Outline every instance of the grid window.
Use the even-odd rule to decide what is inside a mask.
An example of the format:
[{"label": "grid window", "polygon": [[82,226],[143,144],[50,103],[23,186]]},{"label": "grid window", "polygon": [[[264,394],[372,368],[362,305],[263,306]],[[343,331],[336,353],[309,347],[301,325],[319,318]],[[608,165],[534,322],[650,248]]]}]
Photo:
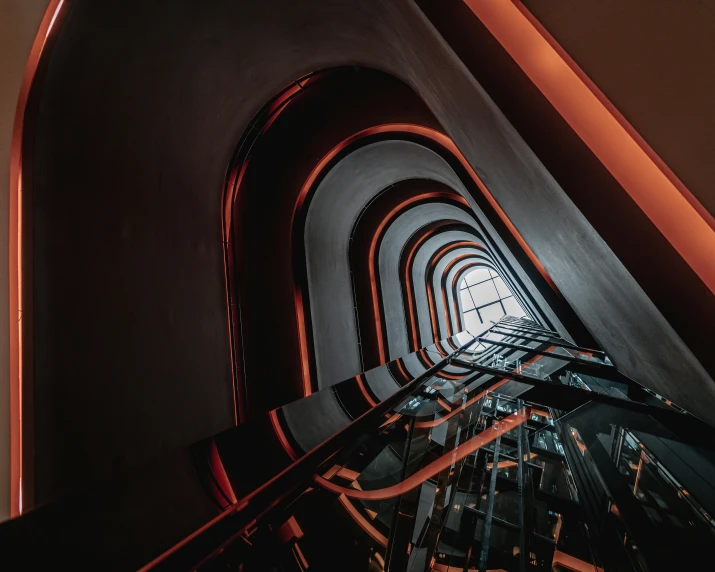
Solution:
[{"label": "grid window", "polygon": [[480,282],[490,279],[489,269],[483,267],[482,268],[478,268],[469,273],[465,278],[466,284],[469,286],[473,286]]},{"label": "grid window", "polygon": [[490,324],[490,320],[491,321],[497,322],[501,317],[505,315],[504,308],[500,302],[496,302],[496,303],[483,307],[478,310],[479,316],[483,324]]},{"label": "grid window", "polygon": [[525,315],[521,307],[514,297],[510,295],[510,297],[503,299],[502,302],[507,315],[518,317]]},{"label": "grid window", "polygon": [[472,298],[468,290],[469,289],[465,289],[460,291],[462,306],[463,310],[466,312],[475,308]]},{"label": "grid window", "polygon": [[469,287],[469,291],[474,302],[475,306],[482,305],[498,301],[500,297],[493,280],[489,279],[474,286]]},{"label": "grid window", "polygon": [[486,267],[479,267],[467,274],[460,284],[460,295],[462,303],[462,320],[464,328],[474,335],[478,335],[487,330],[495,322],[505,315],[519,317],[527,315],[502,278],[496,271]]}]

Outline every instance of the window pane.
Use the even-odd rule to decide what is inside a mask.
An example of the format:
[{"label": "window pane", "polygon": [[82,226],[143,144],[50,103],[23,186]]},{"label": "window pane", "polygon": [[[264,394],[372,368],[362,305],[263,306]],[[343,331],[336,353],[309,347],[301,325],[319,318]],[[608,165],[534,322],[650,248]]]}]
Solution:
[{"label": "window pane", "polygon": [[487,268],[480,267],[468,273],[465,278],[467,285],[471,286],[490,278]]},{"label": "window pane", "polygon": [[472,311],[464,314],[464,328],[474,335],[478,335],[483,329],[485,327],[481,325],[478,315],[476,311]]},{"label": "window pane", "polygon": [[479,311],[482,321],[491,326],[490,321],[498,321],[504,314],[501,304],[498,302],[496,303],[481,309]]},{"label": "window pane", "polygon": [[[492,326],[491,321],[497,321],[506,314],[517,317],[527,316],[521,306],[497,271],[485,266],[480,266],[467,274],[460,284],[464,326],[473,335],[479,335]],[[473,316],[467,316],[469,311],[477,308]],[[471,328],[466,327],[469,323],[473,324]]]},{"label": "window pane", "polygon": [[502,302],[506,310],[507,314],[516,317],[520,317],[526,315],[522,308],[518,302],[514,297],[510,297],[503,300]]},{"label": "window pane", "polygon": [[470,287],[470,291],[472,295],[475,305],[480,306],[496,301],[499,297],[495,287],[493,281],[489,280],[489,281]]},{"label": "window pane", "polygon": [[469,293],[466,289],[461,291],[460,292],[461,299],[462,305],[462,309],[464,313],[474,308],[474,305],[472,299],[469,294]]},{"label": "window pane", "polygon": [[494,278],[495,285],[499,294],[500,298],[505,298],[511,296],[511,293],[507,286],[501,277]]}]

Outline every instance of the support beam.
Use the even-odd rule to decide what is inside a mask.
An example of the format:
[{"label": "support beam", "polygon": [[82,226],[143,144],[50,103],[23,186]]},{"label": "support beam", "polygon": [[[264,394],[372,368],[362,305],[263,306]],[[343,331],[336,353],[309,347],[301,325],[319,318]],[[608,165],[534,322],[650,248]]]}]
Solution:
[{"label": "support beam", "polygon": [[533,341],[545,344],[553,345],[575,350],[583,353],[587,353],[597,354],[605,357],[605,353],[601,351],[588,348],[584,348],[576,345],[561,338],[555,338],[551,337],[545,340],[540,339],[526,335],[510,332],[504,332],[496,331],[493,327],[491,333]]},{"label": "support beam", "polygon": [[478,341],[482,343],[489,344],[541,355],[565,361],[590,365],[598,368],[599,370],[613,368],[613,366],[608,364],[603,364],[587,360],[573,356],[566,356],[553,353],[545,350],[541,350],[527,346],[506,342],[491,340],[479,336]]}]

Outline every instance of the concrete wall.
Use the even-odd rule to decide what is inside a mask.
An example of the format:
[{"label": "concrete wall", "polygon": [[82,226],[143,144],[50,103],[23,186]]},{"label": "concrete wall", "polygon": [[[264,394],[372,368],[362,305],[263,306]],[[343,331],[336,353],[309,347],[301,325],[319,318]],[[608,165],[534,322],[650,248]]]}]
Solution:
[{"label": "concrete wall", "polygon": [[387,71],[412,86],[481,177],[584,323],[623,371],[706,418],[715,406],[715,383],[629,272],[411,0],[348,2],[269,0],[257,4],[220,0],[210,3],[75,0],[63,24],[42,87],[32,148],[34,167],[27,173],[33,196],[33,287],[36,487],[39,501],[49,501],[85,480],[123,470],[226,428],[233,422],[221,235],[221,200],[227,164],[252,117],[270,97],[307,72],[342,65],[361,65]]}]

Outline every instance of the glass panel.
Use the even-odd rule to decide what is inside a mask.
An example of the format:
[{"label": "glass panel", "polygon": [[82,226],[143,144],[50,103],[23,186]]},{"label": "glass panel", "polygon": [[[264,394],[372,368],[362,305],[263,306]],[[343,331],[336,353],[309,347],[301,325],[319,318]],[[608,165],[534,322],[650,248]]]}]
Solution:
[{"label": "glass panel", "polygon": [[490,320],[496,322],[504,315],[505,315],[500,302],[496,303],[479,309],[480,316],[483,321],[491,326]]},{"label": "glass panel", "polygon": [[569,354],[579,359],[601,363],[605,363],[604,359],[596,355],[589,353],[582,352],[578,350],[571,348],[565,348],[565,351]]},{"label": "glass panel", "polygon": [[502,301],[507,314],[516,317],[520,317],[526,315],[524,311],[516,299],[512,295]]},{"label": "glass panel", "polygon": [[[487,569],[518,570],[520,510],[529,509],[529,566],[545,570],[558,569],[567,554],[570,562],[581,561],[579,571],[589,560],[588,539],[579,540],[578,497],[569,465],[585,470],[572,462],[574,453],[585,463],[592,447],[597,462],[612,465],[611,472],[626,479],[625,493],[632,503],[643,503],[645,517],[656,526],[691,531],[695,515],[675,505],[687,502],[685,489],[668,490],[661,481],[667,476],[658,463],[658,453],[650,453],[646,422],[626,434],[606,414],[584,419],[579,414],[589,408],[588,404],[567,415],[550,406],[528,403],[531,412],[522,411],[524,394],[519,383],[484,384],[502,378],[503,373],[471,373],[465,378],[459,377],[465,362],[457,360],[432,377],[379,420],[345,448],[330,457],[306,483],[306,491],[289,506],[303,533],[294,543],[297,552],[310,562],[311,569],[335,569],[335,554],[358,563],[350,569],[382,570],[389,541],[396,543],[394,568],[404,570],[447,569],[475,569],[478,563],[489,503],[493,502]],[[480,357],[485,364],[535,377],[551,376],[553,384],[568,382],[568,362],[517,350],[489,346]],[[443,343],[422,349],[420,354],[435,362],[450,349]],[[579,387],[586,391],[589,384],[602,390],[615,388],[581,374]],[[465,326],[478,330],[486,327],[478,321],[478,310],[465,312]],[[523,482],[519,482],[518,440],[522,437],[525,441]],[[326,489],[336,495],[328,514],[315,514],[328,504]],[[487,314],[502,306],[497,301],[481,310]],[[613,444],[623,434],[623,453]],[[499,455],[494,458],[497,436],[501,435]],[[573,446],[577,425],[583,437]],[[491,495],[491,474],[495,474],[495,495]],[[630,412],[626,419],[632,422],[637,414]],[[614,478],[604,470],[605,480]],[[246,544],[245,551],[259,545]],[[267,558],[281,557],[278,551]],[[699,491],[687,486],[692,495]],[[343,536],[347,541],[338,547]]]},{"label": "glass panel", "polygon": [[462,304],[462,309],[466,317],[466,312],[474,308],[474,304],[470,295],[467,289],[465,289],[460,291],[461,300]]},{"label": "glass panel", "polygon": [[[699,550],[715,541],[715,522],[702,503],[710,501],[710,485],[702,477],[715,471],[712,451],[699,448],[688,444],[650,416],[633,412],[624,413],[620,408],[599,404],[590,404],[581,408],[567,420],[568,433],[587,461],[598,470],[610,495],[609,512],[619,524],[618,528],[625,544],[632,535],[627,529],[630,523],[637,522],[640,540],[637,544],[638,551],[649,561],[663,561],[663,569],[702,569],[702,565],[692,568]],[[667,539],[667,545],[680,547],[675,554],[663,544],[662,539]],[[692,485],[697,482],[701,488]]]},{"label": "glass panel", "polygon": [[532,452],[530,462],[541,467],[538,484],[538,488],[546,493],[562,498],[571,500],[571,493],[564,469],[563,461],[558,461]]},{"label": "glass panel", "polygon": [[464,280],[468,286],[472,286],[478,283],[490,278],[490,276],[487,268],[482,267],[474,270],[467,274]]},{"label": "glass panel", "polygon": [[464,325],[467,330],[471,333],[476,336],[484,329],[480,320],[477,312],[473,310],[464,314]]},{"label": "glass panel", "polygon": [[492,281],[490,280],[469,288],[475,303],[478,306],[484,305],[496,301],[499,297],[497,291]]}]

